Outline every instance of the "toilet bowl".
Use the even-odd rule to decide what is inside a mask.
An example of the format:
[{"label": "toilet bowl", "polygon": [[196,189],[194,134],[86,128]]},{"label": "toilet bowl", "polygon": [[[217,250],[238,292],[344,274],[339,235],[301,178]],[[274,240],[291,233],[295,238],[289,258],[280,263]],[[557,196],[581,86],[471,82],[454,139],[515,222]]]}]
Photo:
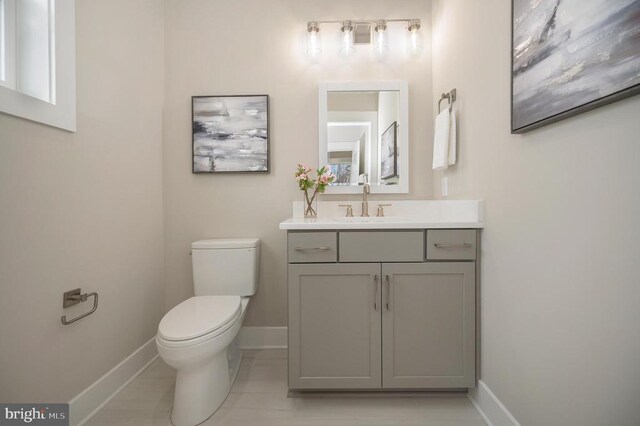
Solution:
[{"label": "toilet bowl", "polygon": [[167,364],[177,370],[173,410],[171,416],[172,423],[177,426],[192,426],[203,422],[217,410],[227,397],[238,370],[242,353],[236,348],[235,341],[247,308],[250,295],[254,294],[257,287],[259,240],[255,239],[196,240],[192,245],[194,281],[194,296],[174,307],[160,320],[156,341],[159,355]]},{"label": "toilet bowl", "polygon": [[[174,406],[171,416],[172,423],[177,426],[196,425],[208,419],[226,399],[240,364],[240,359],[230,359],[233,353],[231,345],[238,333],[248,304],[248,299],[235,296],[196,296],[177,306],[164,317],[159,326],[156,342],[160,357],[170,366],[177,370],[174,401]],[[200,308],[219,309],[221,305],[233,304],[230,299],[237,298],[238,307],[228,318],[206,322],[206,318],[202,318],[202,312],[193,310],[196,305]]]}]

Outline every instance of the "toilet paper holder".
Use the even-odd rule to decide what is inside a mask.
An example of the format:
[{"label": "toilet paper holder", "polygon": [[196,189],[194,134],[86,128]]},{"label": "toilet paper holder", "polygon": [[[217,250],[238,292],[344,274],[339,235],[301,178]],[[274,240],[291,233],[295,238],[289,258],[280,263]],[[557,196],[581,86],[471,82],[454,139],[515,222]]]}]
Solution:
[{"label": "toilet paper holder", "polygon": [[97,310],[98,304],[98,294],[95,292],[81,294],[81,288],[77,288],[66,292],[63,295],[63,308],[67,308],[76,304],[87,301],[90,296],[94,298],[93,308],[89,311],[81,315],[71,319],[67,320],[65,315],[61,316],[61,321],[63,325],[67,325],[77,321],[93,313]]}]

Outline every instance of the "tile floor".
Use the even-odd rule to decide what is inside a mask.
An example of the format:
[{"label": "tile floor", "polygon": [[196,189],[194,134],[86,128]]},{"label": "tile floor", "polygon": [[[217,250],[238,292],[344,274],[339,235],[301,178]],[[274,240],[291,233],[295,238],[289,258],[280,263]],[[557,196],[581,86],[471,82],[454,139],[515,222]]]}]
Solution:
[{"label": "tile floor", "polygon": [[[244,351],[244,358],[236,380],[230,394],[220,409],[202,425],[211,426],[252,426],[395,426],[486,426],[479,414],[466,397],[327,397],[287,398],[286,351],[278,350]],[[117,395],[86,424],[92,426],[113,425],[171,425],[170,418],[175,378],[175,372],[159,358]]]}]

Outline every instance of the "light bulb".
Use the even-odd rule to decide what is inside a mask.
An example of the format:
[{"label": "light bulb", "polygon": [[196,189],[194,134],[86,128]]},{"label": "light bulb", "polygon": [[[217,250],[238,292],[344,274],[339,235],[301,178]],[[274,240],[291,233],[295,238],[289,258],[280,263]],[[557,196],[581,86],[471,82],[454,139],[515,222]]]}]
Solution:
[{"label": "light bulb", "polygon": [[408,28],[408,53],[411,55],[419,55],[422,51],[422,35],[419,30],[421,26],[419,20],[410,20]]},{"label": "light bulb", "polygon": [[316,22],[309,22],[307,29],[307,42],[306,51],[307,55],[314,58],[322,55],[321,41],[318,26]]},{"label": "light bulb", "polygon": [[341,30],[342,34],[340,36],[340,47],[339,51],[340,55],[344,56],[348,56],[352,54],[355,50],[354,46],[353,33],[353,28],[350,21],[344,21]]},{"label": "light bulb", "polygon": [[374,51],[377,56],[385,56],[389,49],[388,46],[388,41],[386,29],[386,25],[385,21],[378,21],[375,27],[374,42]]}]

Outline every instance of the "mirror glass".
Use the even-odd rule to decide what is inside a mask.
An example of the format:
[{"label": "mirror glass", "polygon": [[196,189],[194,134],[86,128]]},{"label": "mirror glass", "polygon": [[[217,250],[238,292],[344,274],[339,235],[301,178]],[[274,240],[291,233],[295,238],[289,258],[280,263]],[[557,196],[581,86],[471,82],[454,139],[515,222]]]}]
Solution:
[{"label": "mirror glass", "polygon": [[361,184],[370,183],[372,192],[408,192],[407,165],[407,142],[405,133],[407,128],[406,105],[403,109],[402,103],[407,101],[402,83],[384,82],[379,84],[373,83],[328,83],[320,90],[320,166],[326,165],[337,177],[336,181],[327,189],[327,193],[354,193],[362,191]]}]

